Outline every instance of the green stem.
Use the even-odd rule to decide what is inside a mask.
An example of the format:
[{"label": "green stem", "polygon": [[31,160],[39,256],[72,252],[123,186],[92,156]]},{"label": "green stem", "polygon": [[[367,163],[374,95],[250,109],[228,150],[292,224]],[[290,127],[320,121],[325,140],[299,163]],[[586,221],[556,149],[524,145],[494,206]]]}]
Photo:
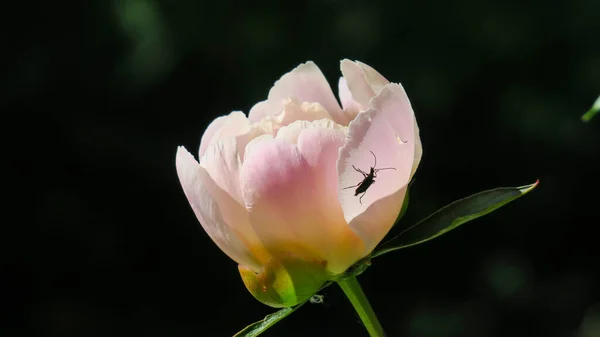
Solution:
[{"label": "green stem", "polygon": [[355,276],[354,276],[338,281],[338,284],[342,289],[352,304],[365,326],[371,337],[385,337],[385,333],[365,295],[360,286]]}]

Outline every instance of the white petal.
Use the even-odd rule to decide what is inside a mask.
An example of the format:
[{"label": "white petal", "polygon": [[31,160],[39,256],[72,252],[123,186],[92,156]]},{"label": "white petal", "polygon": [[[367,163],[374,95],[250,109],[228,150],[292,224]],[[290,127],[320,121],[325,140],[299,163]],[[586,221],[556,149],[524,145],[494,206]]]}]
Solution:
[{"label": "white petal", "polygon": [[371,88],[375,94],[379,94],[385,85],[389,84],[390,82],[372,67],[359,61],[355,61],[359,66],[363,72],[366,81],[371,87]]},{"label": "white petal", "polygon": [[205,169],[218,186],[231,195],[240,205],[244,205],[240,187],[239,174],[241,165],[236,138],[218,139],[209,147],[200,161],[200,165]]},{"label": "white petal", "polygon": [[[250,228],[247,220],[248,216],[246,211],[225,192],[216,185],[205,170],[184,147],[178,147],[176,159],[176,166],[181,185],[188,200],[197,218],[208,235],[222,251],[239,264],[244,265],[259,271],[260,265],[258,254],[254,254],[244,242],[252,243],[252,235],[247,235]],[[234,223],[238,228],[233,227]],[[265,256],[259,258],[265,259]]]},{"label": "white petal", "polygon": [[352,94],[348,88],[347,81],[344,77],[340,77],[338,84],[338,91],[339,97],[343,107],[346,120],[342,125],[348,125],[350,121],[352,121],[361,110],[365,110],[366,109],[352,98]]},{"label": "white petal", "polygon": [[[337,164],[339,176],[339,199],[343,209],[345,218],[352,228],[364,241],[367,248],[375,246],[390,229],[401,207],[402,203],[380,207],[380,203],[404,188],[409,182],[414,155],[414,144],[410,142],[403,143],[388,122],[382,112],[374,109],[370,109],[365,112],[361,112],[354,121],[350,122],[348,135],[345,145],[341,148]],[[355,195],[358,184],[364,181],[369,182],[364,175],[356,171],[354,166],[369,175],[371,167],[377,169],[394,168],[375,172],[374,183],[362,194]],[[359,216],[367,217],[375,223],[354,220]]]},{"label": "white petal", "polygon": [[283,111],[277,118],[279,125],[283,126],[288,125],[295,121],[301,120],[310,121],[318,120],[326,118],[330,119],[331,117],[327,111],[317,102],[301,102],[296,99],[290,99],[285,102]]},{"label": "white petal", "polygon": [[287,142],[291,144],[297,144],[299,135],[303,130],[313,128],[317,128],[332,129],[341,130],[344,135],[347,131],[347,128],[334,122],[333,120],[329,119],[320,119],[322,120],[310,121],[300,120],[281,128],[278,132],[276,138]]},{"label": "white petal", "polygon": [[264,118],[270,116],[274,116],[282,112],[283,106],[283,99],[269,100],[262,101],[257,103],[250,109],[248,117],[252,122],[260,122]]},{"label": "white petal", "polygon": [[288,98],[294,98],[301,102],[315,102],[320,104],[331,116],[336,122],[343,117],[343,113],[326,79],[314,62],[310,61],[300,65],[280,78],[274,85],[269,93],[267,101],[261,102],[253,107],[249,114],[249,118],[253,121],[258,121],[267,116],[274,116],[279,114],[283,110],[283,106]]},{"label": "white petal", "polygon": [[366,81],[364,73],[360,66],[349,60],[346,59],[341,61],[341,71],[347,82],[348,87],[353,99],[359,104],[364,107],[370,107],[369,102],[371,98],[375,96],[375,93],[367,81]]},{"label": "white petal", "polygon": [[414,173],[419,165],[422,154],[422,149],[419,132],[414,113],[409,100],[403,87],[400,84],[392,83],[385,86],[378,95],[371,100],[372,106],[382,112],[383,114],[403,141],[411,141],[415,146],[413,167],[411,177]]},{"label": "white petal", "polygon": [[234,137],[245,132],[249,127],[249,122],[244,113],[240,111],[234,111],[227,115],[216,118],[207,128],[202,137],[199,152],[199,158],[202,158],[208,147],[218,140],[221,139]]},{"label": "white petal", "polygon": [[220,116],[212,121],[208,126],[201,138],[199,150],[199,158],[201,158],[208,147],[211,143],[214,136],[221,128],[224,124],[228,116]]}]

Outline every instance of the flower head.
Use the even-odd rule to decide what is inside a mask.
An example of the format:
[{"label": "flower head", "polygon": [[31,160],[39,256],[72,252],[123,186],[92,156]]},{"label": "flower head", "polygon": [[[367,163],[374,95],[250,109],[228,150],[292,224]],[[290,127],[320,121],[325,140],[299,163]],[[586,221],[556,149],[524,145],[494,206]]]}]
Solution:
[{"label": "flower head", "polygon": [[[238,263],[243,280],[250,292],[263,303],[276,307],[293,305],[309,298],[324,283],[370,253],[391,228],[400,210],[411,178],[418,166],[422,152],[418,129],[412,108],[401,84],[391,83],[375,70],[363,63],[343,60],[341,66],[343,76],[339,81],[340,106],[323,74],[313,62],[304,63],[282,77],[269,92],[267,100],[257,103],[250,111],[248,117],[239,110],[215,119],[208,127],[202,137],[198,156],[199,162],[183,147],[178,148],[176,159],[177,172],[186,196],[204,229],[221,250]],[[377,161],[377,168],[394,168],[379,172],[371,185],[360,193],[353,186],[359,187],[374,165],[374,155]]]}]

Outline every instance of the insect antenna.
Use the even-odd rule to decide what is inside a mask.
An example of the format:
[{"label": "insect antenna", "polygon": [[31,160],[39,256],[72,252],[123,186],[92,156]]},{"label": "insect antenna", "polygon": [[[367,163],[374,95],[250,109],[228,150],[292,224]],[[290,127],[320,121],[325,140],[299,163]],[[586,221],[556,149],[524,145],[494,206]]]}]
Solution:
[{"label": "insect antenna", "polygon": [[377,165],[377,160],[375,154],[371,151],[370,151],[372,154],[374,158],[375,163],[373,167],[375,168]]},{"label": "insect antenna", "polygon": [[375,173],[376,172],[383,170],[387,170],[391,169],[396,170],[396,168],[384,168],[376,169],[377,163],[377,159],[375,155],[372,151],[370,151],[372,154],[375,160],[375,163],[373,167]]},{"label": "insect antenna", "polygon": [[396,170],[396,168],[389,167],[391,168],[383,168],[373,170],[376,172],[383,170],[387,170],[391,169]]}]

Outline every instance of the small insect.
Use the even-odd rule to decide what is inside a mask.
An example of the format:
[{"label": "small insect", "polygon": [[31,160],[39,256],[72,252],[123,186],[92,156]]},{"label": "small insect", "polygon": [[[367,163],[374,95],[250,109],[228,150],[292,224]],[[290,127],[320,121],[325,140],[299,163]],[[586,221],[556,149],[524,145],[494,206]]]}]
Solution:
[{"label": "small insect", "polygon": [[366,193],[367,189],[375,182],[374,178],[376,178],[378,171],[391,169],[396,170],[395,168],[384,168],[376,169],[377,161],[375,154],[371,151],[370,151],[375,159],[375,163],[373,167],[370,167],[369,173],[367,173],[362,170],[357,168],[353,165],[352,166],[356,171],[362,174],[364,178],[362,181],[355,185],[343,188],[343,189],[356,188],[354,196],[358,196],[360,193],[359,201],[362,205],[362,198]]}]

